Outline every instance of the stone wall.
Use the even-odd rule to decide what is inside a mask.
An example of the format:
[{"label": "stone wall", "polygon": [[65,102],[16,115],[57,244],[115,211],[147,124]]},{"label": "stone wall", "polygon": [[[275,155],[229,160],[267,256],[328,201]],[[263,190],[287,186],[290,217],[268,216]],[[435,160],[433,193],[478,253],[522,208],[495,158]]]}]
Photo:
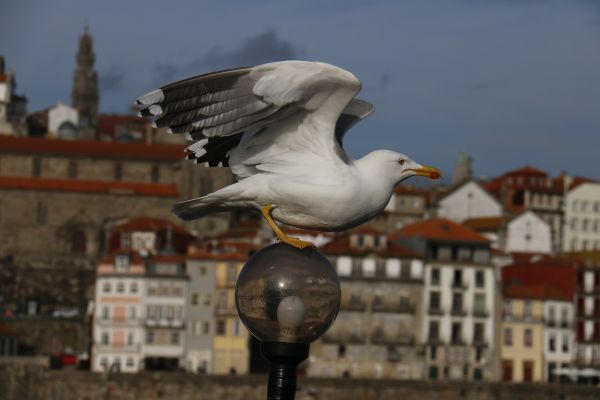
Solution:
[{"label": "stone wall", "polygon": [[[205,376],[177,373],[149,373],[110,376],[74,370],[51,371],[41,366],[19,363],[7,364],[0,362],[0,392],[5,400],[129,400],[148,399],[209,400],[250,400],[266,398],[266,376]],[[524,385],[457,383],[422,381],[412,381],[300,378],[296,400],[399,400],[419,400],[428,399],[451,400],[458,399],[465,400],[555,400],[596,399],[600,397],[600,389],[588,386],[562,385]]]}]

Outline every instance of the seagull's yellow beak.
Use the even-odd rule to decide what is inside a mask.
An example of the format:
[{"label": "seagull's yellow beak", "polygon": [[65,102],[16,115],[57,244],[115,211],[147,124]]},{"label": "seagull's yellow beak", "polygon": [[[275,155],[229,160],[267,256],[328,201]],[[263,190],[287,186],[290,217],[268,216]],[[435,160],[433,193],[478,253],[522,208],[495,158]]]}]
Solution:
[{"label": "seagull's yellow beak", "polygon": [[441,177],[441,173],[437,168],[428,166],[422,166],[421,168],[411,169],[419,176],[423,176],[427,177],[431,179],[438,179]]}]

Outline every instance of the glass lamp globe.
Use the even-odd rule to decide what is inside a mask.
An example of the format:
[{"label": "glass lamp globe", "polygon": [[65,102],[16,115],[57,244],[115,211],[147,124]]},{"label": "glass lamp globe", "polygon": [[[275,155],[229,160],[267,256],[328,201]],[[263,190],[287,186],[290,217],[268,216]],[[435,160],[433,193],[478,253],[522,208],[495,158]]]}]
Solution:
[{"label": "glass lamp globe", "polygon": [[301,250],[285,244],[278,243],[268,246],[254,254],[245,265],[239,275],[236,288],[236,304],[239,316],[244,324],[253,335],[264,342],[310,343],[318,338],[328,329],[335,319],[339,310],[341,293],[340,282],[336,272],[329,261],[314,248],[310,247]]}]

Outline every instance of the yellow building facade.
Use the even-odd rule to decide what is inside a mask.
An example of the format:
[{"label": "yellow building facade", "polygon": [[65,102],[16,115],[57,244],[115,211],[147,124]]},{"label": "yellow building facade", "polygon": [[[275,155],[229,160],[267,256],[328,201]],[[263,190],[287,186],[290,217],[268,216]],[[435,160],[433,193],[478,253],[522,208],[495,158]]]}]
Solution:
[{"label": "yellow building facade", "polygon": [[544,304],[543,300],[527,298],[523,296],[515,296],[510,287],[505,289],[505,297],[503,315],[501,327],[501,362],[502,380],[509,382],[543,382],[544,364]]},{"label": "yellow building facade", "polygon": [[214,303],[215,317],[215,335],[213,341],[213,372],[217,374],[247,374],[249,367],[249,333],[240,320],[237,313],[235,302],[235,287],[237,278],[244,264],[241,260],[226,260],[217,262],[216,267],[216,286]]}]

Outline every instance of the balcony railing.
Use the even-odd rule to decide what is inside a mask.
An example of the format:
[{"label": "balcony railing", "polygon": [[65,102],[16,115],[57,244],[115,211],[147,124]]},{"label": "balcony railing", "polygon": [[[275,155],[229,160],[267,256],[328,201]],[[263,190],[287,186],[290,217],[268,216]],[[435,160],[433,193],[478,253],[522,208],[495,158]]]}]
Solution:
[{"label": "balcony railing", "polygon": [[178,328],[185,328],[185,321],[178,319],[161,319],[159,320],[151,318],[147,318],[144,322],[147,327],[155,327]]},{"label": "balcony railing", "polygon": [[472,313],[473,317],[484,318],[490,317],[488,311],[484,309],[481,309],[475,308]]},{"label": "balcony railing", "polygon": [[359,301],[352,301],[342,302],[340,308],[345,311],[364,311],[366,308],[366,302],[361,300]]},{"label": "balcony railing", "polygon": [[361,344],[365,343],[366,337],[364,333],[336,332],[327,332],[323,337],[323,342],[326,343],[351,344]]},{"label": "balcony railing", "polygon": [[225,305],[221,304],[217,304],[215,308],[215,311],[216,315],[221,316],[236,316],[237,314],[237,310],[235,306]]},{"label": "balcony railing", "polygon": [[451,311],[451,315],[456,316],[466,316],[467,313],[466,312],[462,307],[452,307]]},{"label": "balcony railing", "polygon": [[132,353],[136,353],[140,351],[140,343],[135,344],[115,343],[110,343],[108,344],[95,344],[96,351],[101,352],[119,352]]},{"label": "balcony railing", "polygon": [[398,334],[394,334],[386,332],[378,331],[374,331],[371,337],[371,343],[375,344],[388,345],[402,345],[409,346],[414,344],[414,337],[406,333]]},{"label": "balcony railing", "polygon": [[374,303],[372,306],[372,311],[377,312],[384,312],[403,313],[407,313],[411,314],[415,312],[415,305],[411,303],[403,303]]},{"label": "balcony railing", "polygon": [[136,326],[142,324],[144,320],[137,318],[133,319],[125,318],[97,318],[94,323],[101,326],[116,326],[114,325],[126,327],[131,326]]},{"label": "balcony railing", "polygon": [[444,311],[439,307],[430,307],[428,311],[430,315],[443,315],[444,313]]}]

